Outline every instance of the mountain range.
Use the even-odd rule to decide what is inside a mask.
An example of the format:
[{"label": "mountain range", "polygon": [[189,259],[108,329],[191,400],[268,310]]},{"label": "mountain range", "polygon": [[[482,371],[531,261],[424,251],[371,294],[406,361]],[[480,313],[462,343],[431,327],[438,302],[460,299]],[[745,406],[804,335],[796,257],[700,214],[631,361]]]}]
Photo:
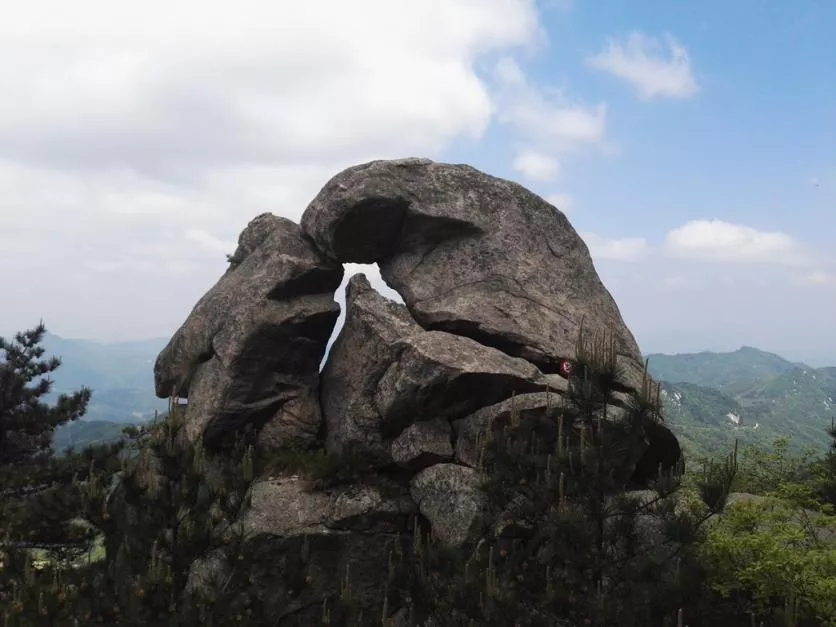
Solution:
[{"label": "mountain range", "polygon": [[155,411],[166,408],[166,401],[157,399],[154,393],[153,364],[158,354],[167,343],[167,339],[152,339],[129,342],[106,343],[88,340],[67,339],[47,333],[42,343],[46,356],[58,356],[62,363],[52,376],[53,382],[51,397],[75,391],[82,387],[89,387],[93,393],[85,420],[104,420],[125,423],[131,423],[152,417]]},{"label": "mountain range", "polygon": [[830,439],[825,431],[836,418],[836,367],[815,368],[751,347],[743,347],[734,352],[720,353],[707,352],[674,355],[652,354],[646,356],[649,372],[661,385],[663,415],[687,452],[692,456],[717,455],[730,451],[736,439],[741,443],[768,444],[782,436],[790,436],[789,448],[797,452],[810,448],[821,454],[827,449]]},{"label": "mountain range", "polygon": [[[735,441],[765,445],[782,436],[790,436],[790,448],[799,451],[809,447],[823,453],[830,442],[825,430],[836,417],[836,367],[814,368],[753,347],[743,347],[733,352],[706,352],[670,355],[657,353],[646,355],[649,372],[660,384],[664,417],[690,457],[722,455],[732,449]],[[159,338],[130,342],[107,343],[63,338],[47,333],[43,342],[47,357],[54,355],[62,358],[62,365],[54,374],[53,396],[87,386],[94,391],[85,419],[55,430],[55,451],[118,438],[124,425],[145,422],[166,409],[167,401],[155,398],[153,384],[153,362],[168,340]]]},{"label": "mountain range", "polygon": [[52,375],[53,387],[46,400],[52,402],[60,393],[71,393],[83,387],[92,389],[92,397],[85,415],[81,420],[61,426],[54,432],[53,449],[60,452],[72,445],[79,448],[87,444],[102,443],[120,437],[123,426],[144,422],[153,418],[155,412],[167,409],[167,402],[155,397],[153,381],[153,365],[157,355],[168,340],[159,338],[138,341],[105,343],[89,340],[67,339],[47,332],[41,344],[45,351],[45,357],[55,356],[61,358],[61,365]]}]

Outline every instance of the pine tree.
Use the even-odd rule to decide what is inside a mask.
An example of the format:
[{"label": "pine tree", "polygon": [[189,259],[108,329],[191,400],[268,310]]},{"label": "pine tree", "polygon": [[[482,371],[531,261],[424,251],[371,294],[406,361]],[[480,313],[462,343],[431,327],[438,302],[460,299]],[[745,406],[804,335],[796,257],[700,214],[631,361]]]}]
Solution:
[{"label": "pine tree", "polygon": [[[691,592],[699,589],[699,572],[689,551],[699,537],[700,526],[712,514],[722,510],[736,469],[734,454],[725,463],[709,469],[700,485],[703,508],[678,505],[674,497],[680,485],[682,465],[661,471],[652,483],[653,497],[642,499],[627,492],[630,474],[643,447],[643,432],[649,421],[661,421],[658,389],[646,376],[643,388],[633,393],[627,407],[618,408],[615,345],[611,338],[587,338],[582,332],[564,404],[544,416],[512,414],[510,422],[496,432],[487,432],[484,454],[485,489],[490,507],[482,533],[460,549],[437,548],[429,536],[417,533],[412,548],[397,559],[386,586],[392,598],[411,599],[418,625],[429,615],[440,625],[599,625],[642,626],[661,625],[685,605],[688,610],[699,604]],[[504,530],[498,532],[496,521],[505,518]],[[656,528],[657,538],[649,542],[646,536]]]},{"label": "pine tree", "polygon": [[[94,486],[87,492],[89,516],[104,531],[106,550],[105,574],[102,579],[112,606],[103,610],[103,617],[108,624],[145,625],[152,622],[169,625],[203,625],[250,624],[251,598],[246,567],[250,550],[237,523],[248,506],[254,473],[250,432],[239,434],[232,447],[217,455],[210,454],[199,442],[192,444],[185,435],[185,411],[172,397],[168,416],[147,426],[128,430],[138,454],[125,461],[112,487]],[[222,573],[222,583],[208,582],[187,592],[186,587],[194,561],[212,555],[233,566]]]},{"label": "pine tree", "polygon": [[[130,441],[94,446],[56,458],[51,448],[53,429],[83,415],[92,394],[86,387],[71,395],[60,395],[53,406],[42,401],[53,385],[49,375],[60,367],[60,358],[43,359],[44,324],[33,329],[16,335],[12,343],[0,338],[3,360],[0,364],[0,597],[0,616],[6,625],[74,625],[96,620],[110,624],[143,625],[165,618],[171,624],[197,624],[213,617],[212,603],[185,605],[180,600],[191,561],[223,543],[225,551],[238,548],[233,534],[224,533],[246,504],[245,491],[252,479],[251,465],[239,446],[226,463],[211,463],[201,448],[188,445],[182,437],[182,412],[177,411],[148,428],[127,429]],[[107,549],[105,561],[79,565],[79,557],[90,551],[94,539],[104,536]],[[46,559],[36,566],[32,558],[32,550],[46,551]],[[221,604],[224,614],[237,609],[235,604]],[[124,455],[130,442],[134,460]],[[123,498],[113,500],[114,490]]]},{"label": "pine tree", "polygon": [[91,396],[91,390],[84,388],[71,395],[62,394],[53,407],[40,400],[51,391],[52,383],[49,375],[59,368],[61,362],[59,358],[41,359],[45,351],[40,345],[46,330],[42,322],[36,328],[15,335],[14,342],[0,338],[0,350],[5,354],[0,366],[0,466],[43,461],[51,455],[51,436],[56,427],[83,416]]},{"label": "pine tree", "polygon": [[836,421],[832,421],[831,426],[826,430],[831,440],[829,449],[821,461],[821,476],[818,489],[818,496],[822,502],[836,508]]},{"label": "pine tree", "polygon": [[[46,330],[42,323],[33,329],[16,335],[13,341],[0,340],[0,470],[0,607],[11,605],[25,614],[27,599],[33,602],[38,616],[47,597],[61,593],[49,580],[61,568],[67,566],[90,549],[95,533],[80,517],[83,509],[81,484],[76,477],[107,475],[113,471],[120,446],[90,447],[79,453],[72,452],[63,458],[55,458],[52,453],[52,435],[55,428],[83,416],[92,393],[86,387],[73,394],[61,394],[53,406],[42,401],[52,388],[50,376],[61,365],[60,358],[42,359],[45,351],[40,345]],[[32,550],[45,551],[46,559],[39,573],[34,570]]]},{"label": "pine tree", "polygon": [[92,394],[85,388],[71,395],[61,395],[54,406],[46,403],[41,399],[51,391],[52,383],[49,377],[61,364],[59,358],[42,359],[45,351],[40,345],[46,330],[41,322],[35,329],[17,334],[12,342],[0,338],[2,357],[0,364],[0,494],[3,498],[0,502],[0,550],[5,554],[6,574],[10,572],[11,566],[19,561],[21,549],[58,543],[61,539],[66,540],[67,507],[72,508],[72,495],[57,489],[77,458],[71,458],[63,464],[56,464],[51,451],[52,433],[56,427],[79,418],[84,412]]},{"label": "pine tree", "polygon": [[[105,559],[72,569],[58,563],[36,573],[29,562],[22,564],[22,573],[7,589],[4,627],[21,627],[39,624],[62,626],[96,624],[143,626],[150,624],[178,626],[256,625],[252,615],[252,593],[248,570],[254,548],[247,545],[237,521],[249,502],[249,488],[253,480],[252,449],[242,436],[222,458],[212,458],[200,444],[191,444],[184,436],[184,418],[174,399],[169,416],[146,427],[126,429],[134,455],[110,455],[109,460],[117,459],[118,471],[98,472],[92,455],[118,452],[114,449],[87,449],[91,473],[70,478],[64,487],[76,491],[81,516],[104,538]],[[185,589],[194,560],[214,554],[232,566],[190,592]]]}]

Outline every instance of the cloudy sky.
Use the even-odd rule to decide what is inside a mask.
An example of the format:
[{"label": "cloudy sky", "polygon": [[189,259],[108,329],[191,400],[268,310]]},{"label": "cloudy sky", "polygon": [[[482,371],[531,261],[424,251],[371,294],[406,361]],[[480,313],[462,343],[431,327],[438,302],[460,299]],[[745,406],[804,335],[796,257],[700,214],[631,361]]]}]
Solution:
[{"label": "cloudy sky", "polygon": [[836,37],[836,5],[822,2],[591,0],[279,0],[197,1],[30,0],[8,8],[0,25],[0,333],[7,334],[43,321],[58,336],[111,340],[169,336],[226,267],[225,259],[248,220],[265,210],[296,219],[327,179],[342,168],[372,159],[417,156],[464,163],[522,183],[563,209],[590,247],[597,267],[645,352],[729,351],[748,344],[816,365],[836,364]]}]

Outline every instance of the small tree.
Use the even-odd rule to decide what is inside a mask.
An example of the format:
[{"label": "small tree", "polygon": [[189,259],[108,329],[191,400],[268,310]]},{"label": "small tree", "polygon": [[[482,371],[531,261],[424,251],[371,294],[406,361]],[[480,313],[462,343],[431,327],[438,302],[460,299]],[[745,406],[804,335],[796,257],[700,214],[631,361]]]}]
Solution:
[{"label": "small tree", "polygon": [[831,440],[829,449],[817,467],[818,474],[817,496],[825,503],[831,506],[831,512],[836,511],[836,422],[832,421],[831,425],[827,432]]},{"label": "small tree", "polygon": [[[249,433],[239,434],[232,447],[217,455],[210,454],[200,443],[192,443],[185,437],[185,408],[172,397],[168,417],[146,427],[129,429],[129,434],[137,446],[138,454],[124,464],[112,487],[91,486],[87,493],[90,516],[105,530],[106,560],[106,584],[113,607],[103,615],[105,619],[127,625],[145,625],[152,622],[176,625],[209,625],[246,624],[250,611],[249,579],[244,567],[249,550],[238,522],[250,502],[250,488],[254,478],[252,447]],[[187,594],[186,587],[192,567],[197,560],[213,555],[233,567],[220,574],[222,585],[203,584]]]},{"label": "small tree", "polygon": [[42,398],[50,392],[52,385],[49,375],[59,368],[61,362],[59,358],[41,359],[45,351],[40,345],[46,330],[42,322],[34,329],[16,334],[12,342],[0,337],[0,349],[3,353],[3,359],[0,363],[0,466],[28,464],[38,461],[42,462],[51,455],[52,433],[56,427],[83,416],[91,396],[91,390],[84,388],[71,395],[62,394],[53,406],[43,403]]},{"label": "small tree", "polygon": [[[53,408],[38,400],[51,389],[49,379],[37,380],[58,368],[59,359],[39,360],[44,351],[38,345],[44,333],[44,326],[17,336],[17,343],[0,342],[7,359],[0,364],[0,460],[0,542],[0,619],[5,627],[83,625],[94,623],[114,625],[248,625],[248,548],[236,523],[249,501],[249,487],[253,480],[252,447],[247,444],[250,434],[244,433],[222,455],[211,455],[185,438],[183,408],[173,398],[168,416],[148,426],[126,428],[126,442],[90,447],[57,459],[49,454],[53,427],[82,416],[91,393],[88,389],[60,398]],[[221,584],[208,583],[187,596],[184,592],[193,562],[216,551],[233,567],[224,571]],[[104,538],[105,559],[86,563],[75,559],[96,539]],[[28,551],[34,548],[50,548],[50,559],[36,569]]]},{"label": "small tree", "polygon": [[[58,592],[52,581],[58,572],[90,549],[95,533],[80,517],[83,509],[81,486],[74,478],[86,474],[93,477],[109,474],[118,463],[116,457],[120,445],[88,448],[60,459],[53,458],[51,445],[54,428],[83,416],[92,393],[85,388],[73,394],[59,396],[54,406],[41,400],[51,391],[52,382],[49,376],[62,364],[58,358],[43,359],[44,350],[40,345],[46,330],[42,322],[34,329],[17,334],[13,341],[0,340],[0,483],[0,608],[14,607],[18,618],[35,625],[33,616],[39,616],[47,599]],[[40,574],[33,567],[33,553],[37,549],[43,556]]]},{"label": "small tree", "polygon": [[604,625],[639,626],[662,625],[665,619],[674,619],[678,609],[696,607],[700,575],[691,552],[703,522],[723,508],[737,467],[734,454],[724,463],[707,469],[699,487],[702,505],[675,500],[683,465],[661,470],[651,483],[652,495],[627,493],[628,482],[644,447],[644,431],[649,422],[661,421],[658,389],[646,375],[642,389],[633,392],[625,408],[618,390],[615,345],[612,338],[588,338],[582,332],[563,405],[541,415],[513,413],[508,424],[486,434],[484,453],[484,488],[489,506],[483,530],[460,550],[436,547],[430,538],[417,533],[414,545],[390,575],[389,593],[411,599],[419,625],[424,606],[439,625]]}]

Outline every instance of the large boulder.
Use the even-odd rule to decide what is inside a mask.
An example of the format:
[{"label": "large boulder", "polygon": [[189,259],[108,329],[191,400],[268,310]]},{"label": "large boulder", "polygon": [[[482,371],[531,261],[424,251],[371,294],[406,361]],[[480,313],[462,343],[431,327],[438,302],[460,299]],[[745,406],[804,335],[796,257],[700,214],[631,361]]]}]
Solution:
[{"label": "large boulder", "polygon": [[373,289],[363,274],[356,274],[349,280],[346,289],[346,315],[344,325],[332,346],[321,374],[320,396],[325,427],[325,443],[329,452],[341,452],[348,447],[357,452],[369,453],[384,459],[388,457],[389,444],[381,435],[381,414],[375,401],[376,388],[389,367],[397,360],[398,351],[395,347],[397,341],[423,330],[411,317],[403,305],[387,299]]},{"label": "large boulder", "polygon": [[[455,437],[455,460],[459,463],[476,469],[483,465],[485,444],[516,420],[530,431],[535,431],[545,444],[553,450],[558,438],[558,424],[556,419],[568,384],[563,380],[563,387],[551,387],[541,392],[522,394],[479,409],[471,414],[453,422]],[[646,420],[642,427],[642,446],[636,450],[629,462],[629,475],[622,478],[627,489],[646,487],[658,474],[660,464],[664,473],[674,470],[681,459],[682,454],[678,441],[668,427],[658,421]],[[573,448],[579,446],[579,433],[575,424],[565,423],[563,435],[565,444]],[[618,422],[624,410],[616,406],[608,406],[607,420],[602,422],[606,439],[607,425]]]},{"label": "large boulder", "polygon": [[283,537],[317,534],[329,534],[341,531],[358,531],[368,530],[377,526],[395,531],[400,523],[406,524],[406,520],[417,510],[406,490],[399,493],[392,483],[379,486],[360,484],[349,484],[325,491],[311,490],[307,481],[295,475],[260,481],[253,485],[251,507],[241,521],[245,535],[251,537],[266,534]]},{"label": "large boulder", "polygon": [[[613,333],[618,356],[620,388],[607,405],[606,420],[618,421],[630,404],[629,391],[642,388],[642,357],[612,298],[599,279],[586,246],[559,210],[520,186],[464,166],[408,159],[375,162],[347,169],[330,180],[303,214],[301,226],[267,213],[255,218],[241,235],[229,269],[197,305],[158,358],[154,371],[157,395],[188,397],[187,432],[191,439],[219,445],[246,424],[258,427],[261,450],[276,451],[300,439],[310,447],[276,459],[281,477],[257,480],[249,509],[239,520],[256,558],[247,566],[261,617],[277,625],[313,624],[336,597],[347,593],[358,607],[379,617],[380,594],[393,555],[400,553],[416,529],[430,527],[438,543],[459,546],[488,524],[504,534],[514,532],[514,516],[488,512],[480,457],[485,436],[519,417],[553,444],[559,430],[553,414],[568,391],[564,359],[574,359],[580,330]],[[345,324],[331,349],[321,375],[317,372],[340,309],[332,297],[342,280],[342,262],[379,263],[384,280],[404,298],[405,306],[382,297],[361,274],[347,282]],[[664,426],[654,423],[645,428],[645,451],[636,450],[633,476],[622,478],[643,487],[660,463],[668,469],[682,456],[677,440]],[[194,564],[188,586],[193,591],[224,577],[230,566],[215,552]],[[335,458],[321,458],[322,448],[332,454],[364,454],[364,460],[346,459],[352,472],[325,480],[317,475]],[[288,476],[287,461],[311,453],[312,469],[306,477]],[[388,611],[404,620],[410,615],[400,601]],[[572,446],[578,443],[574,425],[567,425]]]},{"label": "large boulder", "polygon": [[561,211],[516,183],[490,176],[469,166],[437,163],[422,158],[373,162],[346,169],[332,178],[308,206],[301,220],[303,230],[327,256],[339,262],[379,263],[384,280],[402,296],[413,318],[425,328],[469,337],[514,356],[523,357],[545,372],[556,372],[560,359],[573,357],[581,325],[592,332],[613,332],[625,387],[637,388],[641,380],[642,356],[611,295],[601,283],[586,245]]},{"label": "large boulder", "polygon": [[481,489],[482,477],[473,469],[455,464],[443,463],[428,467],[415,475],[411,482],[410,490],[414,501],[423,515],[429,520],[434,537],[444,546],[459,546],[469,539],[472,533],[478,526],[487,504],[485,493]]},{"label": "large boulder", "polygon": [[200,301],[157,358],[154,370],[156,394],[163,398],[173,395],[190,399],[186,414],[187,432],[193,441],[202,436],[205,444],[212,446],[229,441],[230,435],[248,424],[261,431],[259,445],[266,450],[278,448],[292,440],[314,440],[322,424],[318,396],[318,369],[340,309],[332,297],[343,276],[343,267],[319,254],[292,221],[267,214],[255,218],[241,234],[230,268]]},{"label": "large boulder", "polygon": [[406,428],[391,444],[391,454],[393,461],[403,468],[416,471],[441,462],[453,461],[454,452],[452,443],[453,435],[451,423],[443,418],[415,423]]},{"label": "large boulder", "polygon": [[379,382],[375,400],[382,417],[384,434],[396,436],[410,424],[419,421],[440,418],[451,420],[465,416],[479,408],[509,397],[513,394],[537,391],[545,388],[545,378],[536,367],[523,359],[511,357],[501,351],[485,346],[474,340],[440,331],[429,331],[403,338],[394,344],[399,358],[390,365]]},{"label": "large boulder", "polygon": [[418,462],[423,453],[445,457],[444,432],[440,427],[410,430],[406,436],[400,437],[408,427],[427,421],[448,421],[466,416],[481,407],[495,403],[514,394],[544,389],[554,375],[545,376],[533,364],[468,338],[439,331],[426,331],[413,321],[405,307],[382,296],[373,289],[363,275],[355,275],[348,283],[346,301],[346,321],[328,356],[321,378],[321,396],[325,425],[325,442],[330,451],[342,451],[350,447],[354,453],[373,453],[383,462],[392,461],[392,445],[400,463]]},{"label": "large boulder", "polygon": [[473,468],[480,468],[484,460],[484,446],[503,429],[511,425],[513,414],[520,421],[541,420],[550,425],[556,430],[555,414],[561,403],[561,395],[553,391],[542,391],[544,392],[522,394],[482,408],[471,414],[453,422],[455,437],[455,458],[457,462]]},{"label": "large boulder", "polygon": [[[381,584],[393,555],[411,530],[416,507],[406,489],[391,485],[345,485],[326,492],[310,491],[307,482],[296,475],[258,482],[253,488],[252,505],[241,522],[245,540],[255,557],[245,565],[257,600],[253,605],[259,623],[281,626],[310,625],[320,623],[323,609],[334,608],[335,600],[347,593],[359,607],[370,609],[380,604]],[[232,567],[217,550],[192,564],[186,588],[188,593],[195,594],[212,585],[223,585]]]}]

